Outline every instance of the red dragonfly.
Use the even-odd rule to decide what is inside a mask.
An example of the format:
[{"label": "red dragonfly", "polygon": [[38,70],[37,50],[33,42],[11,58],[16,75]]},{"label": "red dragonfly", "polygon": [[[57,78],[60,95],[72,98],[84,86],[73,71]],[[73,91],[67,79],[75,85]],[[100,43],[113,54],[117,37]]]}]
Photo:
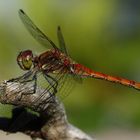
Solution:
[{"label": "red dragonfly", "polygon": [[72,60],[68,54],[65,44],[64,40],[60,27],[58,27],[57,31],[57,35],[59,43],[60,48],[59,48],[36,26],[26,14],[23,10],[19,10],[19,15],[23,23],[32,36],[40,43],[46,47],[51,48],[38,56],[34,56],[31,50],[27,50],[20,52],[20,53],[17,58],[17,62],[21,69],[22,69],[29,72],[26,73],[22,76],[16,79],[22,82],[35,81],[34,92],[35,93],[37,82],[39,72],[41,74],[42,74],[49,84],[49,85],[50,86],[45,89],[49,91],[51,90],[52,95],[56,95],[54,94],[57,93],[57,88],[60,83],[59,82],[64,76],[71,75],[74,77],[79,78],[89,77],[94,78],[101,79],[121,84],[127,86],[132,87],[139,90],[140,88],[140,83],[130,80],[119,77],[112,76],[98,72],[92,70]]}]

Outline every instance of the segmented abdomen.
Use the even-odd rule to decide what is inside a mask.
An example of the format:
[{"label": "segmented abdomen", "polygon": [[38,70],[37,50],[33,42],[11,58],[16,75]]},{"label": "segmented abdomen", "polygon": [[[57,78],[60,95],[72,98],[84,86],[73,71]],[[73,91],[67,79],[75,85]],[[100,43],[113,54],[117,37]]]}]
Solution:
[{"label": "segmented abdomen", "polygon": [[82,77],[88,77],[100,79],[106,80],[112,82],[118,83],[126,86],[132,87],[136,89],[140,90],[140,83],[136,82],[132,80],[129,80],[124,78],[112,76],[98,72],[92,70],[80,64],[73,64],[74,73],[81,76]]}]

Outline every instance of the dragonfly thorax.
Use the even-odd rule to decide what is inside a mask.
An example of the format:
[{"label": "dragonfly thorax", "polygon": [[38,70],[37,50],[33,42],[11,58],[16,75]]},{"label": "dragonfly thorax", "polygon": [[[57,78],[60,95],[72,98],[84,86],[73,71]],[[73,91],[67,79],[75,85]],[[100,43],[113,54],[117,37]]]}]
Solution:
[{"label": "dragonfly thorax", "polygon": [[53,73],[58,73],[56,72],[63,68],[65,68],[66,69],[70,63],[70,61],[67,56],[60,51],[56,50],[50,50],[48,51],[47,51],[39,55],[36,59],[36,65],[39,69],[41,71],[45,71],[43,72],[47,73],[45,72],[50,73],[48,72]]},{"label": "dragonfly thorax", "polygon": [[21,52],[20,52],[18,56],[17,57],[17,62],[21,69],[26,70],[30,70],[33,64],[32,62],[33,58],[33,54],[31,50],[26,50]]}]

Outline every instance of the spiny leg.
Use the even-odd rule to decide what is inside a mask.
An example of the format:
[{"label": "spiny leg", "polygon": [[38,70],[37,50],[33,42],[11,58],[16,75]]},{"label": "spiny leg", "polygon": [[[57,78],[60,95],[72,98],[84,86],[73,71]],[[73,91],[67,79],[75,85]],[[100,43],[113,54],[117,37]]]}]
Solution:
[{"label": "spiny leg", "polygon": [[48,101],[44,100],[44,101],[39,103],[38,107],[43,104],[46,104],[50,99],[51,98],[57,93],[58,81],[56,80],[58,80],[56,76],[55,78],[47,74],[44,74],[45,79],[47,80],[49,85],[48,86],[44,91],[39,97],[37,100],[34,100],[34,103],[38,102],[45,94],[47,90],[48,94],[49,92],[49,96],[47,100]]},{"label": "spiny leg", "polygon": [[25,83],[34,81],[33,88],[33,92],[26,93],[26,95],[31,94],[32,94],[36,93],[37,85],[37,74],[35,73],[31,79],[26,80],[20,83]]},{"label": "spiny leg", "polygon": [[22,84],[26,84],[26,83],[34,81],[33,87],[33,91],[29,92],[25,94],[23,91],[23,94],[21,90],[21,94],[19,98],[18,96],[18,100],[21,100],[23,95],[27,95],[36,93],[37,83],[37,72],[30,71],[21,76],[13,79],[11,79],[7,82],[18,82]]},{"label": "spiny leg", "polygon": [[[51,85],[49,82],[49,84],[43,92],[42,92],[38,98],[33,101],[33,105],[35,103],[36,104],[37,102],[38,106],[37,104],[37,108],[42,105],[46,105],[48,102],[52,102],[54,101],[50,99],[55,99],[53,98],[58,91],[57,92],[57,88],[59,85],[58,81],[59,83],[60,81],[64,76],[65,74],[63,73],[67,73],[65,71],[65,67],[61,67],[61,68],[58,73],[53,76],[55,77],[51,76],[51,79],[54,79],[51,81]],[[55,86],[55,93],[54,90],[52,94],[52,88],[53,90]],[[48,94],[49,94],[49,97],[45,95]],[[48,76],[47,79],[48,81]]]},{"label": "spiny leg", "polygon": [[16,78],[11,78],[13,79],[8,80],[8,82],[18,82],[22,83],[22,82],[26,81],[26,79],[30,78],[30,76],[34,73],[31,71],[29,71],[23,75]]},{"label": "spiny leg", "polygon": [[20,99],[19,97],[18,100],[21,100],[23,95],[27,95],[34,94],[36,93],[37,85],[37,75],[35,74],[32,78],[32,79],[27,80],[21,83],[30,82],[34,81],[33,87],[33,91],[25,93],[23,93],[25,92],[21,93]]}]

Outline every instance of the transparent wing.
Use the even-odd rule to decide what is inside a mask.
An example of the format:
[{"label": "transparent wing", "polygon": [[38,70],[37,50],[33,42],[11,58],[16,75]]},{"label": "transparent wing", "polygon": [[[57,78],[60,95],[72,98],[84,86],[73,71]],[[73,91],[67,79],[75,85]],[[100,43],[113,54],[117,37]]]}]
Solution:
[{"label": "transparent wing", "polygon": [[[66,72],[64,67],[63,66],[57,74],[50,74],[48,75],[52,78],[51,79],[48,77],[50,79],[44,78],[41,80],[38,79],[39,83],[40,82],[42,83],[38,85],[42,85],[40,86],[45,88],[44,89],[43,91],[38,98],[33,101],[33,103],[44,104],[44,105],[48,103],[49,102],[53,101],[54,97],[59,91],[61,81],[65,76],[66,75],[62,72]],[[55,91],[54,88],[56,88],[56,92],[53,91]],[[55,85],[58,84],[57,86]],[[46,94],[47,92],[47,96]],[[53,80],[54,79],[56,80]]]},{"label": "transparent wing", "polygon": [[66,74],[60,82],[58,89],[58,97],[62,100],[64,100],[68,95],[69,97],[70,92],[71,94],[72,88],[73,90],[76,85],[78,83],[74,80],[72,75]]},{"label": "transparent wing", "polygon": [[39,43],[48,48],[53,48],[58,49],[54,43],[39,29],[32,21],[26,14],[23,10],[20,9],[19,12],[19,16],[21,20],[25,26],[26,28],[29,32]]},{"label": "transparent wing", "polygon": [[[42,85],[44,84],[44,87],[46,87],[44,90],[37,99],[34,100],[33,103],[37,103],[41,105],[43,104],[44,105],[50,102],[53,102],[54,98],[56,95],[57,93],[57,97],[62,100],[61,101],[65,99],[71,92],[71,91],[76,85],[77,81],[75,81],[73,77],[75,75],[71,75],[67,73],[66,74],[65,68],[62,68],[58,74],[53,74],[49,75],[51,76],[58,82],[57,91],[58,92],[54,92],[54,88],[56,84],[57,83],[53,80],[52,79],[51,84],[46,81],[44,81]],[[47,97],[46,95],[47,92]],[[48,94],[49,92],[49,96]]]},{"label": "transparent wing", "polygon": [[57,31],[57,35],[59,43],[59,44],[61,51],[67,55],[68,55],[68,54],[65,43],[64,38],[62,34],[60,26],[58,26]]}]

